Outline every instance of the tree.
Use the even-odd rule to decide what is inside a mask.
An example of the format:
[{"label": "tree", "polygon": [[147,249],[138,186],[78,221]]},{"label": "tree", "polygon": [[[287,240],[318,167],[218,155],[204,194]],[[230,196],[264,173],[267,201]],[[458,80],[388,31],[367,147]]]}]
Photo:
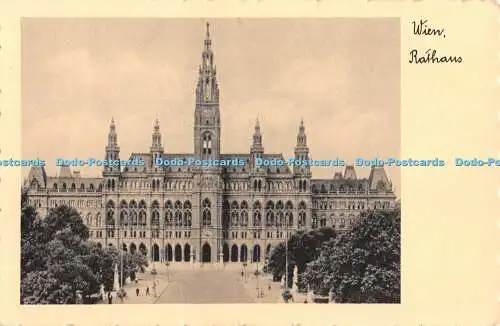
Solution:
[{"label": "tree", "polygon": [[103,284],[104,284],[107,291],[111,291],[113,287],[115,265],[120,268],[123,259],[123,271],[119,274],[123,276],[121,281],[124,285],[125,280],[129,277],[134,280],[137,270],[144,271],[144,267],[148,266],[147,258],[144,255],[137,253],[132,254],[124,251],[121,252],[122,257],[120,257],[120,252],[114,247],[109,247],[104,249],[94,246],[93,251],[97,260],[92,261],[95,266],[99,266]]},{"label": "tree", "polygon": [[99,291],[99,281],[97,275],[93,272],[92,267],[86,264],[85,257],[89,252],[88,231],[81,218],[75,210],[64,205],[50,211],[47,217],[43,219],[37,216],[34,209],[23,205],[21,220],[21,302],[26,304],[55,303],[59,304],[74,303],[76,291],[81,291],[85,295],[89,295]]},{"label": "tree", "polygon": [[280,243],[274,247],[270,254],[269,259],[267,265],[267,271],[273,274],[273,281],[277,282],[281,280],[284,274],[285,270],[285,243]]},{"label": "tree", "polygon": [[332,291],[334,301],[342,303],[400,303],[400,210],[392,210],[390,211],[372,211],[362,216],[346,233],[342,233],[339,237],[324,244],[317,259],[308,264],[304,277],[305,281],[318,293],[324,294]]},{"label": "tree", "polygon": [[[288,272],[288,286],[293,287],[293,275],[295,266],[297,266],[298,274],[298,279],[301,279],[300,275],[306,270],[306,264],[319,257],[319,249],[324,242],[336,236],[336,231],[331,227],[321,227],[323,228],[313,230],[306,232],[301,230],[293,234],[288,240],[288,261],[289,265]],[[286,263],[285,258],[285,245],[282,241],[271,253],[268,265],[268,269],[273,273],[273,277],[279,280],[284,276]],[[299,291],[305,291],[307,286],[303,282],[299,282]]]},{"label": "tree", "polygon": [[[89,232],[81,217],[74,209],[63,205],[51,210],[46,218],[38,217],[33,207],[26,206],[26,200],[22,200],[21,219],[21,303],[30,304],[62,304],[75,303],[77,290],[81,292],[83,296],[87,296],[98,293],[100,289],[100,284],[104,284],[107,290],[111,290],[113,286],[115,264],[120,264],[120,254],[115,248],[100,249],[96,244],[89,241]],[[123,275],[124,279],[133,274],[137,268],[142,269],[147,264],[146,258],[139,255],[123,253],[124,264]]]}]

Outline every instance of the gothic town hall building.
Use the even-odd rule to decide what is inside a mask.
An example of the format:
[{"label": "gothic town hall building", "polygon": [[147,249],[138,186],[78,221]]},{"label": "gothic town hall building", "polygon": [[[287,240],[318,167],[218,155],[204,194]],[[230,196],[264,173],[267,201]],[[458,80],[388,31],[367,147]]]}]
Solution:
[{"label": "gothic town hall building", "polygon": [[[74,206],[90,229],[90,238],[101,246],[116,246],[130,252],[140,252],[153,261],[190,262],[263,262],[272,248],[296,231],[331,225],[338,229],[347,228],[364,210],[394,207],[397,203],[391,182],[382,167],[372,168],[368,179],[357,178],[354,167],[348,165],[343,173],[337,173],[330,179],[312,179],[309,167],[276,166],[272,167],[256,166],[255,159],[285,159],[281,154],[265,153],[260,127],[257,120],[252,143],[247,153],[221,153],[221,127],[219,103],[219,91],[208,25],[199,69],[194,116],[194,154],[173,154],[163,149],[158,119],[154,124],[150,152],[132,153],[131,158],[141,157],[146,165],[129,167],[112,166],[103,168],[102,177],[88,178],[64,165],[56,177],[47,176],[43,167],[32,167],[25,184],[30,202],[43,217],[52,208],[62,205]],[[206,159],[244,159],[247,163],[242,166],[157,166],[154,162],[155,158],[171,159],[191,157]],[[115,124],[112,119],[105,154],[105,159],[119,159],[120,151]],[[294,154],[297,159],[308,159],[309,153],[304,124],[300,121]]]}]

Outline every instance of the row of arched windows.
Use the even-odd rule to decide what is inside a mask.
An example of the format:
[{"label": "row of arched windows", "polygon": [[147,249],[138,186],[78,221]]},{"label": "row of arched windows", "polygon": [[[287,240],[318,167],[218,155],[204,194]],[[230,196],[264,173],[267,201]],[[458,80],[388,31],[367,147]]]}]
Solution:
[{"label": "row of arched windows", "polygon": [[346,225],[346,220],[348,223],[348,225],[350,225],[354,222],[355,218],[355,214],[351,214],[347,217],[342,213],[338,215],[333,214],[328,218],[324,215],[320,216],[319,218],[315,215],[312,216],[311,221],[311,227],[313,228],[329,226],[337,226],[343,229]]},{"label": "row of arched windows", "polygon": [[[160,216],[160,205],[158,201],[153,201],[151,207],[150,223],[152,227],[160,227],[160,225],[187,228],[192,227],[192,205],[190,201],[176,201],[173,203],[169,200],[165,202],[164,216]],[[119,205],[119,226],[147,226],[147,206],[144,200],[138,201],[133,200],[129,202],[125,201],[121,201]],[[117,212],[114,201],[110,200],[106,206],[106,226],[115,226],[117,222],[115,218]],[[211,204],[209,200],[205,199],[202,206],[203,226],[211,226]]]},{"label": "row of arched windows", "polygon": [[358,192],[365,192],[366,188],[361,184],[356,185],[350,184],[342,184],[338,185],[331,183],[328,188],[327,184],[322,184],[320,185],[316,184],[312,184],[311,187],[311,191],[314,193],[335,193]]},{"label": "row of arched windows", "polygon": [[[113,179],[108,179],[105,183],[106,189],[114,191],[119,187],[126,189],[148,189],[150,185],[153,191],[168,190],[188,190],[193,188],[193,181],[168,181],[157,179],[152,180],[151,183],[148,181],[122,181],[119,183]],[[254,180],[252,189],[255,191],[267,191],[280,192],[293,191],[294,186],[292,181],[272,181]],[[63,189],[61,190],[83,191],[87,190],[92,191],[101,191],[103,187],[101,183],[97,187],[90,183],[87,188],[82,182],[78,187],[74,182],[70,185],[64,182],[60,186],[56,183],[53,184],[53,190]],[[247,182],[224,182],[224,191],[247,191],[249,186]],[[300,180],[298,184],[299,191],[304,193],[307,189],[307,180]],[[39,187],[35,179],[32,183],[32,187]]]},{"label": "row of arched windows", "polygon": [[347,209],[348,210],[363,210],[371,208],[374,209],[390,209],[390,201],[375,201],[371,203],[364,201],[346,201],[328,200],[324,199],[326,200],[313,201],[313,208],[323,210]]},{"label": "row of arched windows", "polygon": [[58,183],[54,183],[53,186],[53,190],[59,190],[57,189],[76,191],[76,190],[85,191],[85,190],[94,191],[97,189],[97,191],[101,191],[102,189],[102,184],[99,184],[96,189],[93,183],[89,184],[87,188],[86,188],[84,183],[82,183],[78,186],[74,183],[70,184],[72,185],[67,185],[64,181],[59,187]]},{"label": "row of arched windows", "polygon": [[[154,200],[151,206],[150,226],[159,228],[161,224],[168,227],[176,226],[174,227],[190,228],[192,225],[192,205],[190,201],[175,201],[174,203],[168,199],[165,203],[165,207],[163,220],[161,215],[159,202]],[[276,202],[268,201],[265,207],[265,226],[273,227],[290,226],[294,226],[294,206],[291,200],[284,202],[280,200]],[[119,205],[119,220],[118,222],[120,226],[147,226],[147,206],[144,200],[138,201],[133,200],[129,202],[121,201]],[[223,225],[227,228],[230,226],[247,226],[249,223],[249,205],[245,200],[240,203],[234,201],[230,204],[226,200],[223,204]],[[117,222],[115,217],[118,213],[114,202],[111,199],[106,205],[106,226],[115,226]],[[212,221],[211,203],[209,199],[205,199],[202,203],[202,226],[210,226]],[[256,201],[253,205],[253,226],[259,227],[263,225],[263,210],[260,202]],[[306,226],[307,206],[302,200],[298,206],[298,215],[297,226]]]},{"label": "row of arched windows", "polygon": [[[275,203],[274,201],[268,201],[264,208],[264,214],[262,204],[258,201],[254,202],[252,209],[252,225],[255,227],[260,227],[264,225],[269,227],[294,226],[294,206],[291,200],[284,202],[280,200]],[[241,226],[243,227],[248,226],[249,220],[249,205],[245,200],[240,203],[234,200],[231,204],[226,200],[223,204],[223,227],[227,228],[231,227]],[[306,213],[307,205],[303,201],[298,204],[298,215],[297,226],[306,226]],[[265,221],[262,220],[265,215]]]},{"label": "row of arched windows", "polygon": [[363,210],[369,205],[364,201],[349,201],[327,200],[319,200],[321,201],[316,201],[313,203],[313,207],[317,209],[326,210],[343,209],[356,210]]}]

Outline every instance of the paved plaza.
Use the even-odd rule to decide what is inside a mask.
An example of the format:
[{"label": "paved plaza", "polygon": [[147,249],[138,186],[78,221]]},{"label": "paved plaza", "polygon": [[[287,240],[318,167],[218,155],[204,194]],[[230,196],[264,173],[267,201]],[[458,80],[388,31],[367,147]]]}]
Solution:
[{"label": "paved plaza", "polygon": [[[261,275],[257,278],[253,273],[257,268],[251,264],[246,267],[244,277],[241,276],[242,266],[238,264],[228,264],[224,266],[217,264],[173,264],[168,267],[164,265],[157,263],[155,267],[158,272],[155,276],[148,271],[138,274],[138,281],[128,284],[124,288],[127,292],[127,298],[122,302],[126,304],[166,304],[170,303],[195,304],[260,303],[281,303],[280,295],[282,291],[281,284],[271,280],[271,276],[267,274]],[[302,295],[297,295],[295,302],[303,302]],[[153,287],[153,283],[157,283],[156,296]],[[146,296],[146,287],[149,287],[150,294]],[[140,291],[139,296],[136,295],[136,288]],[[113,300],[113,303],[122,303],[118,300]]]}]

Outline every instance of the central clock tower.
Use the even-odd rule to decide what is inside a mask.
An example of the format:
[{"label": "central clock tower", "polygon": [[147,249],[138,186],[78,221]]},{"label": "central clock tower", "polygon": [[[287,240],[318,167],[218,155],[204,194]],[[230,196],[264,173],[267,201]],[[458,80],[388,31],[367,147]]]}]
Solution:
[{"label": "central clock tower", "polygon": [[199,67],[199,74],[196,91],[196,104],[194,121],[194,153],[197,158],[206,159],[219,159],[220,155],[220,123],[219,100],[219,90],[216,77],[216,68],[214,64],[214,55],[212,51],[209,29],[209,24],[207,23],[206,37],[204,41],[204,50],[202,54],[201,63]]}]

